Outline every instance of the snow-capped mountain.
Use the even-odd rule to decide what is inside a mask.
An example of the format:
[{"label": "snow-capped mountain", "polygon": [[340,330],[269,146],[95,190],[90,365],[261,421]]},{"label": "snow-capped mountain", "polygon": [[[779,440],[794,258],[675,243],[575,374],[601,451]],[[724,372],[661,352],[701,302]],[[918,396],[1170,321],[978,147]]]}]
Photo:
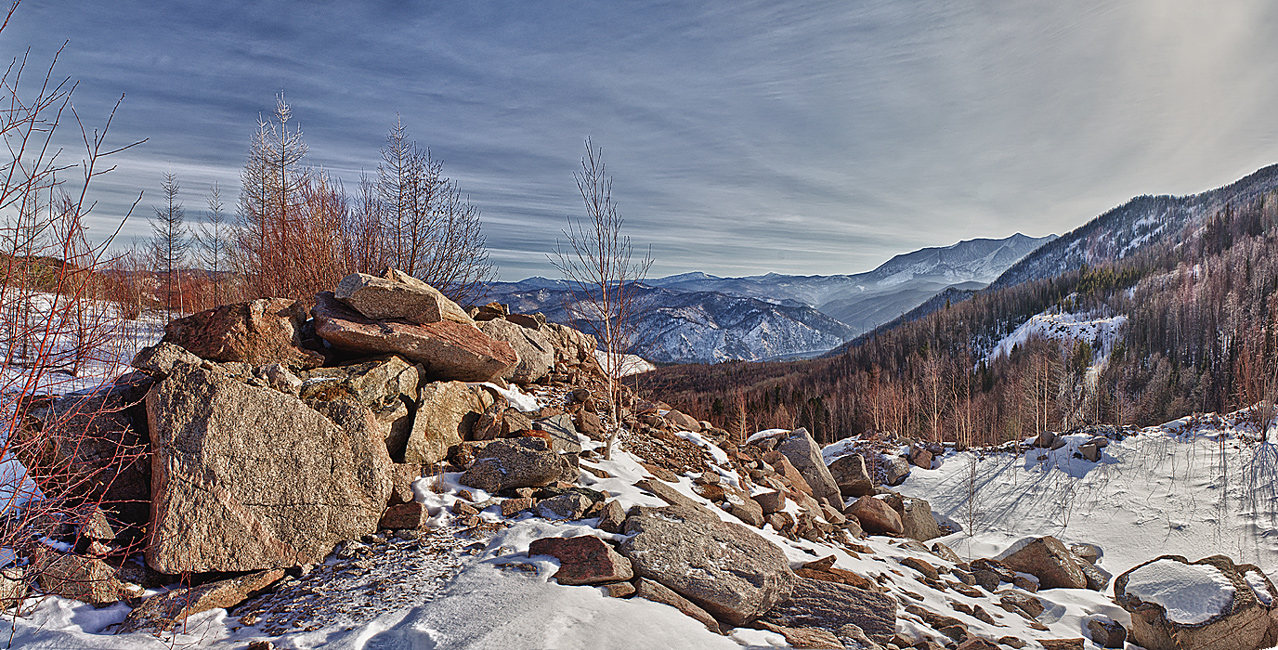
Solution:
[{"label": "snow-capped mountain", "polygon": [[1086,265],[1095,265],[1120,260],[1145,248],[1183,235],[1186,229],[1199,224],[1205,216],[1212,214],[1228,205],[1240,205],[1278,187],[1278,164],[1263,168],[1227,186],[1184,197],[1143,195],[1108,211],[1076,229],[1034,251],[1010,267],[992,283],[991,288],[1011,286],[1030,280],[1049,278]]},{"label": "snow-capped mountain", "polygon": [[[841,344],[853,334],[848,326],[810,307],[791,301],[777,303],[707,291],[677,291],[640,284],[637,288],[635,313],[637,318],[635,354],[656,362],[709,363],[728,360],[762,360],[801,355],[814,355]],[[490,298],[509,304],[512,310],[523,313],[542,312],[552,321],[567,322],[573,320],[569,310],[571,294],[566,283],[537,279],[516,283],[496,283]],[[590,331],[589,326],[581,325],[582,331]]]}]

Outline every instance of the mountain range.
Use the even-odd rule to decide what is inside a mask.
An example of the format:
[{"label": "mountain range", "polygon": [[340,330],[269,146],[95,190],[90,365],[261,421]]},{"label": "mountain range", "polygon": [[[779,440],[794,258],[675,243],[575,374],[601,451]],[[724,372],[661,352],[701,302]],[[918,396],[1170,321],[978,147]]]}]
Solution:
[{"label": "mountain range", "polygon": [[[1027,254],[1056,237],[1032,238],[1019,233],[1004,239],[974,239],[943,247],[926,248],[896,256],[871,271],[859,274],[797,276],[772,273],[745,277],[719,277],[696,272],[649,280],[641,285],[637,294],[637,353],[656,362],[715,362],[731,360],[774,360],[818,355],[907,312],[950,287],[969,291],[982,288]],[[568,322],[572,319],[565,307],[572,297],[566,281],[532,277],[518,283],[494,283],[489,297],[509,304],[513,310],[526,313],[540,311],[553,321]]]}]

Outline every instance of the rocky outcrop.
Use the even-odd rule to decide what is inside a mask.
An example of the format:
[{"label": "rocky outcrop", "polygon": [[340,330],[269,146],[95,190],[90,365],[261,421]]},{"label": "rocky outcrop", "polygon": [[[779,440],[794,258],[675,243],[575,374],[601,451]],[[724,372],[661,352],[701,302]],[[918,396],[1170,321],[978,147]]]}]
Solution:
[{"label": "rocky outcrop", "polygon": [[341,402],[327,403],[327,417],[294,397],[270,389],[250,386],[213,369],[180,365],[147,395],[146,406],[154,451],[152,462],[152,532],[146,555],[148,565],[163,573],[257,570],[288,567],[321,561],[337,542],[373,532],[391,491],[391,463],[373,415],[363,406]]},{"label": "rocky outcrop", "polygon": [[417,324],[425,324],[447,320],[470,325],[473,321],[458,305],[429,284],[395,269],[386,269],[380,277],[361,273],[350,273],[340,281],[335,290],[335,297],[369,319],[376,320],[398,319]]},{"label": "rocky outcrop", "polygon": [[505,319],[495,319],[479,323],[479,329],[494,340],[505,342],[513,348],[518,358],[518,363],[503,374],[503,378],[519,384],[526,384],[542,380],[553,369],[555,358],[555,348],[550,338],[538,330],[526,328]]},{"label": "rocky outcrop", "polygon": [[316,304],[312,311],[317,335],[330,343],[333,347],[351,352],[370,354],[397,354],[424,365],[428,374],[435,377],[467,381],[488,381],[497,379],[508,372],[518,361],[515,351],[508,343],[493,340],[474,326],[449,320],[423,324],[415,324],[398,321],[377,321],[364,317],[340,302],[329,291],[316,295]]},{"label": "rocky outcrop", "polygon": [[677,506],[658,508],[636,508],[627,517],[624,532],[628,536],[621,544],[621,552],[630,559],[637,574],[656,581],[678,593],[725,622],[739,626],[763,614],[788,597],[794,576],[782,551],[745,527],[724,522],[712,514]]},{"label": "rocky outcrop", "polygon": [[222,362],[245,362],[256,366],[277,362],[293,368],[309,368],[321,365],[325,358],[318,352],[303,346],[302,326],[306,319],[305,309],[299,301],[280,298],[272,298],[225,305],[170,322],[166,326],[163,341],[175,344],[204,359]]},{"label": "rocky outcrop", "polygon": [[354,401],[370,409],[382,427],[387,448],[393,459],[402,460],[413,426],[420,393],[419,386],[422,372],[420,367],[396,355],[330,367],[318,368],[302,374],[304,378],[296,393],[305,401],[317,400],[328,401],[343,399]]},{"label": "rocky outcrop", "polygon": [[780,434],[773,439],[763,438],[754,444],[775,444],[776,451],[781,453],[786,459],[803,477],[812,496],[818,499],[825,498],[836,504],[841,503],[839,486],[822,459],[821,448],[804,428],[799,428],[788,433]]},{"label": "rocky outcrop", "polygon": [[492,492],[523,487],[537,487],[551,484],[563,474],[559,455],[552,450],[546,439],[533,437],[496,440],[485,446],[476,456],[474,463],[459,479],[460,484]]},{"label": "rocky outcrop", "polygon": [[855,625],[874,640],[885,640],[895,633],[896,615],[896,601],[888,595],[842,583],[805,578],[797,578],[787,599],[766,613],[761,619],[773,624],[793,628],[822,628],[836,633],[843,625]]},{"label": "rocky outcrop", "polygon": [[1253,650],[1271,646],[1278,629],[1275,607],[1278,591],[1261,570],[1253,565],[1235,565],[1229,557],[1218,555],[1191,562],[1182,556],[1164,555],[1137,566],[1119,576],[1114,583],[1115,600],[1131,614],[1132,624],[1129,640],[1150,650]]},{"label": "rocky outcrop", "polygon": [[1042,588],[1062,588],[1083,589],[1088,587],[1087,577],[1081,569],[1079,560],[1058,540],[1053,537],[1023,539],[997,558],[1002,565],[1014,571],[1019,571],[1037,577]]}]

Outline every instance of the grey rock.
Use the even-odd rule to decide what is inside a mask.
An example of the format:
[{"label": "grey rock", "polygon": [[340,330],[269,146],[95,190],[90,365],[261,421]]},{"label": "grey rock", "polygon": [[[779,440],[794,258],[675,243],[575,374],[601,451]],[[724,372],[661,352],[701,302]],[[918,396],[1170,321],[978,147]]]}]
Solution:
[{"label": "grey rock", "polygon": [[702,623],[709,630],[716,633],[722,633],[720,626],[712,615],[663,585],[652,580],[640,578],[636,582],[636,597],[672,606],[688,616]]},{"label": "grey rock", "polygon": [[920,541],[927,541],[944,535],[935,519],[929,504],[926,500],[894,494],[890,494],[882,499],[891,506],[900,516],[902,524],[902,535]]},{"label": "grey rock", "polygon": [[620,551],[630,559],[637,575],[657,581],[721,619],[733,625],[741,625],[759,616],[786,598],[795,577],[783,552],[770,542],[740,525],[723,522],[711,513],[677,506],[658,508],[636,508],[628,515],[624,530],[627,537],[621,544]]},{"label": "grey rock", "polygon": [[838,485],[823,461],[820,447],[805,429],[799,428],[784,436],[776,447],[802,475],[812,490],[812,496],[818,499],[827,498],[834,502],[839,502],[840,494]]},{"label": "grey rock", "polygon": [[172,343],[162,341],[158,344],[141,349],[134,357],[130,365],[135,368],[143,371],[157,379],[162,379],[170,373],[175,364],[180,363],[191,365],[201,365],[203,360],[195,354],[180,346]]},{"label": "grey rock", "polygon": [[583,518],[587,512],[594,504],[593,500],[577,492],[569,492],[539,501],[536,507],[538,514],[545,519],[576,520]]},{"label": "grey rock", "polygon": [[544,379],[554,366],[555,350],[551,338],[537,330],[526,328],[504,319],[494,319],[479,324],[479,329],[494,340],[507,342],[513,348],[519,359],[518,363],[504,374],[502,378],[521,384],[533,383]]},{"label": "grey rock", "polygon": [[815,627],[837,632],[844,625],[855,625],[872,639],[882,641],[894,635],[896,620],[896,602],[891,596],[846,584],[807,578],[797,578],[788,598],[765,614],[762,620],[787,627]]},{"label": "grey rock", "polygon": [[1082,563],[1059,541],[1053,537],[1026,538],[1015,544],[997,558],[1001,564],[1009,569],[1029,574],[1037,578],[1042,588],[1070,588],[1081,589],[1087,587],[1087,578],[1080,567]]},{"label": "grey rock", "polygon": [[253,593],[264,589],[284,576],[284,569],[257,572],[192,587],[182,587],[146,598],[142,603],[132,610],[116,630],[117,635],[142,630],[169,631],[192,615],[217,608],[230,608],[243,602]]},{"label": "grey rock", "polygon": [[546,440],[539,438],[528,437],[496,440],[486,445],[477,455],[475,462],[458,480],[461,484],[491,492],[522,487],[538,487],[550,484],[561,476],[562,468],[558,454],[551,450]]},{"label": "grey rock", "polygon": [[269,389],[252,387],[208,369],[180,366],[146,396],[146,404],[154,451],[152,462],[153,514],[151,542],[146,552],[148,566],[163,573],[254,571],[320,562],[338,542],[373,532],[391,491],[390,460],[372,415],[365,407],[347,402],[326,402],[323,414],[294,397]]},{"label": "grey rock", "polygon": [[864,458],[859,454],[852,453],[838,458],[831,462],[828,468],[843,497],[858,497],[874,494],[875,490],[873,480],[865,464]]},{"label": "grey rock", "polygon": [[464,382],[430,382],[421,387],[411,430],[405,444],[403,455],[403,462],[413,464],[430,464],[438,462],[447,457],[448,449],[462,441],[486,406],[479,394]]},{"label": "grey rock", "polygon": [[549,433],[552,449],[560,453],[580,453],[582,449],[578,431],[568,414],[561,414],[533,422],[533,428]]},{"label": "grey rock", "polygon": [[432,323],[447,320],[468,324],[472,322],[468,315],[455,303],[429,284],[394,269],[387,269],[381,277],[359,273],[353,273],[346,276],[339,282],[334,293],[336,298],[353,308],[365,317],[375,320],[399,319],[418,324]]}]

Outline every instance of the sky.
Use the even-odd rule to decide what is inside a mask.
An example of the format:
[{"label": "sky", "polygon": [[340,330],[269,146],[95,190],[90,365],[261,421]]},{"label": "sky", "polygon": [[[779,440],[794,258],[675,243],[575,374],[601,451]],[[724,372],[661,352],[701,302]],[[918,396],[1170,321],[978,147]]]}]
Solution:
[{"label": "sky", "polygon": [[698,270],[719,275],[854,273],[871,269],[897,253],[979,237],[1061,234],[1138,194],[1190,194],[1225,184],[1278,159],[1278,4],[1265,0],[1167,0],[1023,2],[962,1],[708,2],[247,2],[26,0],[0,38],[0,55],[46,62],[66,40],[57,71],[79,81],[74,104],[88,125],[101,125],[121,92],[126,96],[110,129],[114,142],[148,141],[114,159],[118,169],[95,185],[96,231],[106,233],[140,191],[145,194],[120,241],[144,239],[163,173],[177,174],[189,216],[198,220],[212,182],[234,201],[251,133],[283,91],[311,149],[307,161],[355,185],[361,172],[373,172],[387,131],[398,116],[481,211],[490,253],[504,280],[557,273],[547,260],[569,217],[583,214],[573,177],[588,138],[602,147],[627,232],[638,249],[652,251],[654,276]]}]

